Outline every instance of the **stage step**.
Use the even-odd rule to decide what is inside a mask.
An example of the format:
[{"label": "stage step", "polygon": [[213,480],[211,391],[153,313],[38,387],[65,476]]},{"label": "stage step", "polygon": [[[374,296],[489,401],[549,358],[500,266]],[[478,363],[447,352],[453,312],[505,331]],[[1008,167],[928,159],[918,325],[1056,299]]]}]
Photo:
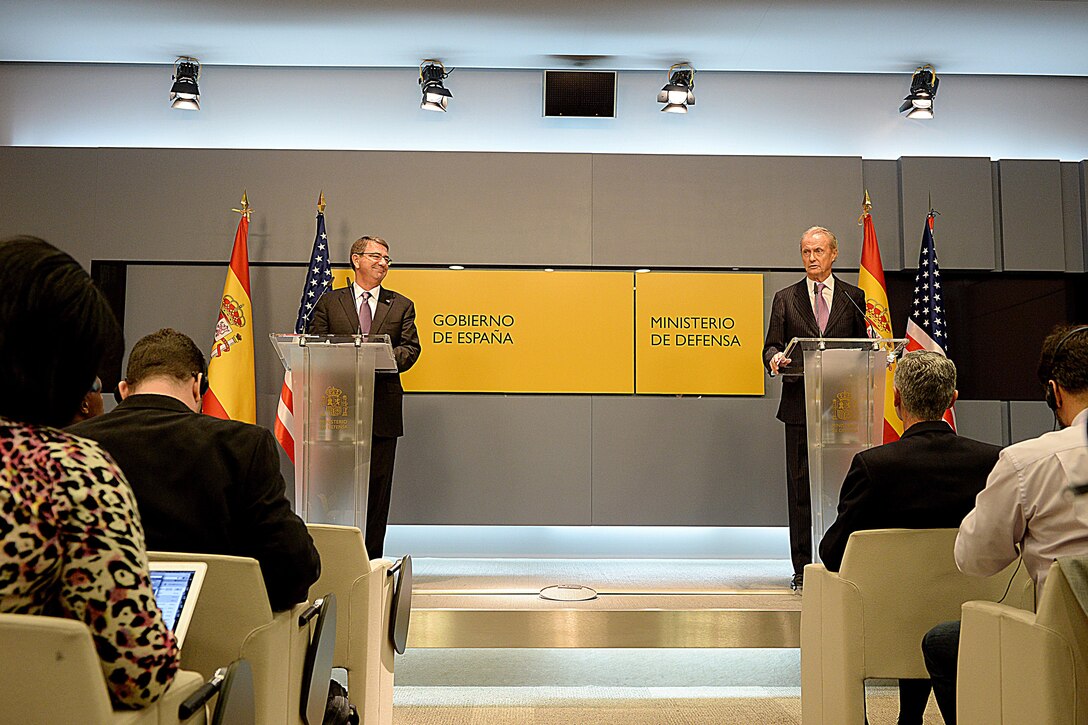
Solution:
[{"label": "stage step", "polygon": [[[408,646],[428,648],[798,648],[801,597],[788,589],[789,563],[776,560],[663,560],[421,559],[415,562],[415,584]],[[561,602],[541,599],[538,591],[553,584],[580,584],[597,590],[597,599],[577,602]]]}]

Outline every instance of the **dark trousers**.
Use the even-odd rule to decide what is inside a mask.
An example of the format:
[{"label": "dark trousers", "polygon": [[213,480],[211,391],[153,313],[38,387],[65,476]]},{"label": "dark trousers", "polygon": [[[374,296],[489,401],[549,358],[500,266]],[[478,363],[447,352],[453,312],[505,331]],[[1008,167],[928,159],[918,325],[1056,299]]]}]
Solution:
[{"label": "dark trousers", "polygon": [[390,506],[392,482],[396,448],[398,439],[394,437],[373,436],[372,443],[367,508],[366,530],[364,538],[368,556],[373,559],[382,557]]},{"label": "dark trousers", "polygon": [[804,566],[812,562],[812,538],[806,426],[802,424],[794,424],[786,423],[785,429],[786,466],[787,472],[787,491],[791,556],[795,574],[803,573]]},{"label": "dark trousers", "polygon": [[922,725],[924,712],[928,701],[932,683],[927,679],[899,679],[899,693],[900,709],[898,721],[898,725]]},{"label": "dark trousers", "polygon": [[948,621],[937,625],[927,632],[922,641],[922,649],[927,670],[930,674],[935,698],[946,725],[956,725],[956,682],[961,623],[957,621]]}]

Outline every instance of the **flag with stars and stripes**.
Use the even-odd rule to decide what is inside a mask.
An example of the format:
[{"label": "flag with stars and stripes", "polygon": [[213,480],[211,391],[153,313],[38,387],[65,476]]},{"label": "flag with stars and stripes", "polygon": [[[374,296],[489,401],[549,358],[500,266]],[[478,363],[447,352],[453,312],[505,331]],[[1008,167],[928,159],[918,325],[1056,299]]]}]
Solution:
[{"label": "flag with stars and stripes", "polygon": [[[332,276],[328,248],[328,242],[323,211],[319,211],[317,217],[317,229],[312,252],[309,259],[309,266],[295,325],[295,334],[305,334],[312,319],[317,302],[323,294],[331,288]],[[290,460],[294,463],[293,416],[293,396],[291,372],[287,371],[284,378],[274,429],[274,435],[286,452]],[[324,201],[323,195],[319,207],[323,209]]]},{"label": "flag with stars and stripes", "polygon": [[[947,356],[948,343],[944,293],[933,235],[935,213],[931,211],[927,217],[922,237],[918,268],[914,281],[911,311],[906,325],[907,351],[928,350]],[[955,431],[954,407],[945,412],[944,418]]]}]

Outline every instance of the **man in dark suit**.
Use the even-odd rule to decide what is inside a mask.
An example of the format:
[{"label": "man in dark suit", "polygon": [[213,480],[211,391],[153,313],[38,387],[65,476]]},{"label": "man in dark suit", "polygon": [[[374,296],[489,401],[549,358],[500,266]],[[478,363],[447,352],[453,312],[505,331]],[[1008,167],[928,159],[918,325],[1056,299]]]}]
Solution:
[{"label": "man in dark suit", "polygon": [[118,384],[123,401],[111,412],[70,427],[72,434],[98,441],[120,466],[134,491],[149,550],[176,551],[253,557],[259,561],[272,610],[282,611],[307,598],[308,589],[320,574],[320,558],[303,522],[292,512],[286,493],[277,444],[270,430],[254,425],[199,414],[206,366],[203,354],[190,338],[171,329],[164,329],[138,340],[130,355],[125,379]]},{"label": "man in dark suit", "polygon": [[842,486],[836,519],[825,534],[819,548],[820,556],[828,571],[838,571],[848,538],[853,531],[888,528],[957,528],[974,504],[998,458],[1000,447],[957,435],[941,417],[956,399],[956,369],[953,362],[941,354],[927,351],[916,351],[905,354],[898,364],[894,379],[894,399],[896,411],[904,423],[904,432],[898,441],[874,447],[856,454]]},{"label": "man in dark suit", "polygon": [[406,297],[380,285],[390,269],[389,245],[382,238],[365,236],[353,243],[350,256],[355,275],[354,283],[345,288],[325,293],[317,303],[309,332],[313,334],[383,334],[389,336],[398,369],[398,373],[377,373],[375,377],[373,428],[365,539],[368,555],[374,558],[382,556],[389,511],[397,438],[403,435],[402,388],[399,374],[412,368],[421,351],[415,320],[414,303]]},{"label": "man in dark suit", "polygon": [[[824,227],[812,227],[804,232],[799,243],[806,279],[777,292],[773,301],[763,355],[764,364],[775,376],[792,361],[784,356],[785,347],[795,337],[866,337],[864,293],[860,289],[833,276],[832,267],[838,252],[837,238]],[[785,424],[787,490],[791,552],[794,574],[790,587],[798,591],[803,584],[803,569],[812,559],[812,543],[804,384],[800,376],[783,378],[781,399],[777,418]]]},{"label": "man in dark suit", "polygon": [[[894,376],[894,405],[905,427],[899,441],[875,447],[856,454],[843,483],[836,519],[818,546],[821,559],[829,571],[839,571],[849,535],[855,531],[888,528],[957,528],[971,510],[999,456],[1000,447],[957,435],[942,417],[957,399],[955,364],[937,352],[917,351],[906,354],[899,362]],[[900,725],[921,725],[930,689],[930,680],[900,680]]]}]

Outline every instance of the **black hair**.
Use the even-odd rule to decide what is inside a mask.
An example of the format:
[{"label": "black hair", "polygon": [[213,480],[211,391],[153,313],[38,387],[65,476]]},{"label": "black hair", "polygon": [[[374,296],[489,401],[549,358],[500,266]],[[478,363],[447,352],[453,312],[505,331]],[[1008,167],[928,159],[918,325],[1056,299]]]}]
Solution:
[{"label": "black hair", "polygon": [[43,240],[27,235],[0,240],[0,377],[5,388],[0,395],[0,416],[18,422],[61,426],[69,424],[107,357],[119,357],[124,347],[121,327],[106,300],[83,268],[69,255]]},{"label": "black hair", "polygon": [[1055,327],[1043,342],[1038,369],[1038,377],[1045,387],[1051,379],[1065,390],[1075,394],[1088,391],[1088,326],[1078,325],[1060,325]]}]

